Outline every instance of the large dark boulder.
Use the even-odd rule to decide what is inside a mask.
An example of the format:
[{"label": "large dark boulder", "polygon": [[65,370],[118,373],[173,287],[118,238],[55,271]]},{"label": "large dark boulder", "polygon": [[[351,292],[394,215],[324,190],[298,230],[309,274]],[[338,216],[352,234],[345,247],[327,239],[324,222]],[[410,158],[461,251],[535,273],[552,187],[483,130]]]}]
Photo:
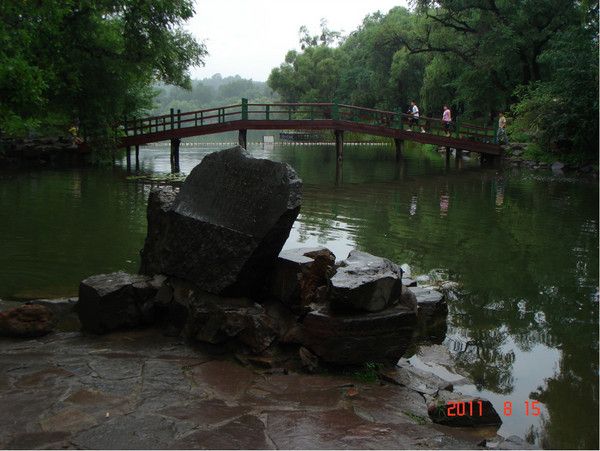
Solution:
[{"label": "large dark boulder", "polygon": [[387,259],[359,251],[353,250],[337,269],[336,273],[331,279],[330,301],[333,309],[339,311],[378,312],[396,303],[401,299],[402,289],[402,271],[399,266]]},{"label": "large dark boulder", "polygon": [[151,323],[155,320],[154,313],[154,299],[159,287],[151,277],[140,275],[133,275],[122,272],[94,275],[80,282],[79,293],[79,301],[76,308],[83,330],[94,333],[104,333],[117,329],[128,327],[134,327]]},{"label": "large dark boulder", "polygon": [[338,364],[359,364],[367,362],[379,362],[395,364],[404,353],[411,342],[416,321],[416,309],[401,304],[379,312],[356,314],[342,314],[333,312],[325,307],[307,314],[303,322],[303,344],[326,362]]},{"label": "large dark boulder", "polygon": [[240,146],[208,155],[192,171],[178,193],[171,188],[160,188],[151,192],[148,207],[148,233],[142,253],[141,274],[165,274],[189,280],[204,290],[217,294],[234,296],[255,294],[264,286],[266,275],[273,266],[300,209],[302,181],[288,164],[252,158]]}]

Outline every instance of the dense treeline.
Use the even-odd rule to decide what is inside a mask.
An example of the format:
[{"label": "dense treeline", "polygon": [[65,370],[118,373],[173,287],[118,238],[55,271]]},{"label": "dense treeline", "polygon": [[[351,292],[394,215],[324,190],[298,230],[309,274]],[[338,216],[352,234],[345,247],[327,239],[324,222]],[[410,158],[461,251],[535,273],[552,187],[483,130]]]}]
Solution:
[{"label": "dense treeline", "polygon": [[150,108],[155,94],[153,84],[157,81],[184,87],[191,86],[187,70],[192,65],[201,64],[206,51],[203,45],[195,41],[182,27],[183,22],[194,15],[193,0],[163,0],[159,2],[150,0],[22,0],[0,2],[0,131],[3,135],[16,136],[30,134],[63,134],[70,124],[79,124],[80,130],[88,139],[97,143],[106,142],[113,124],[125,116]]},{"label": "dense treeline", "polygon": [[492,123],[498,111],[508,111],[513,138],[535,140],[547,151],[598,157],[598,3],[593,1],[551,0],[534,0],[523,2],[504,0],[414,0],[411,10],[397,6],[386,14],[378,13],[367,16],[360,27],[344,38],[323,24],[320,35],[311,36],[305,28],[301,28],[301,51],[291,50],[280,67],[273,69],[267,83],[286,101],[339,101],[363,106],[405,111],[411,99],[415,99],[425,114],[440,116],[443,104],[449,104],[457,115]]},{"label": "dense treeline", "polygon": [[238,75],[234,76],[223,77],[218,73],[209,78],[191,81],[191,90],[162,84],[155,87],[158,92],[152,114],[167,114],[171,108],[176,110],[189,111],[235,104],[239,104],[242,97],[248,98],[251,102],[262,103],[273,102],[276,96],[266,83],[243,78]]}]

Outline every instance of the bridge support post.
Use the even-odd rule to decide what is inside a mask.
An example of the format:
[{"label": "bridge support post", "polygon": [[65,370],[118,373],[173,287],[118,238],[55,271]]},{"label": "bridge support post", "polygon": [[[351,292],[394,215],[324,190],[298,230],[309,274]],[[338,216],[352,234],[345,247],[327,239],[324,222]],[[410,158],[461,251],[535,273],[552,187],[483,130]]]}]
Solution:
[{"label": "bridge support post", "polygon": [[399,138],[394,138],[395,147],[396,153],[396,162],[402,161],[401,160],[404,149],[404,140],[403,140]]},{"label": "bridge support post", "polygon": [[446,160],[445,158],[446,164],[446,168],[448,169],[450,165],[451,152],[451,148],[448,146],[445,147],[446,153]]},{"label": "bridge support post", "polygon": [[240,129],[239,131],[238,138],[238,142],[241,147],[245,149],[247,149],[247,130],[245,129]]},{"label": "bridge support post", "polygon": [[127,146],[126,149],[126,156],[127,172],[131,172],[131,146]]},{"label": "bridge support post", "polygon": [[343,160],[343,147],[344,143],[343,138],[344,132],[341,130],[335,130],[334,132],[335,136],[336,148],[336,154],[338,162]]},{"label": "bridge support post", "polygon": [[179,160],[179,156],[180,138],[172,138],[171,141],[171,173],[179,173],[180,171]]},{"label": "bridge support post", "polygon": [[140,163],[139,162],[139,145],[135,145],[135,165],[136,171],[139,170]]}]

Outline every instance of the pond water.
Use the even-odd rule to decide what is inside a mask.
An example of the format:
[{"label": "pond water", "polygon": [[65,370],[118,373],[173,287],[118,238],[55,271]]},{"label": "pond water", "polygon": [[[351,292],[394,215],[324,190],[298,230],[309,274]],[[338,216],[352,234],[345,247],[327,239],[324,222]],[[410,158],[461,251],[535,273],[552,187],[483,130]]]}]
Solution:
[{"label": "pond water", "polygon": [[[467,393],[479,393],[493,402],[504,422],[499,432],[505,436],[516,434],[546,448],[598,448],[598,183],[516,169],[481,169],[475,161],[446,169],[443,155],[420,147],[408,147],[401,162],[397,164],[391,146],[346,146],[343,168],[336,181],[336,160],[333,146],[276,146],[266,150],[256,145],[252,155],[288,162],[298,171],[305,183],[302,209],[285,247],[325,245],[342,260],[353,247],[403,263],[408,262],[416,274],[436,270],[461,283],[465,293],[449,304],[448,330],[444,342],[456,357],[460,370],[469,374],[475,385],[460,388]],[[121,270],[136,272],[146,229],[146,201],[150,185],[127,178],[122,168],[100,169],[0,172],[0,299],[9,300],[76,295],[79,280],[92,274]],[[150,147],[141,149],[142,173],[169,172],[168,148]],[[181,148],[181,170],[187,172],[214,148]],[[541,416],[526,415],[524,402],[540,401]],[[503,415],[505,402],[512,402],[512,415]]]}]

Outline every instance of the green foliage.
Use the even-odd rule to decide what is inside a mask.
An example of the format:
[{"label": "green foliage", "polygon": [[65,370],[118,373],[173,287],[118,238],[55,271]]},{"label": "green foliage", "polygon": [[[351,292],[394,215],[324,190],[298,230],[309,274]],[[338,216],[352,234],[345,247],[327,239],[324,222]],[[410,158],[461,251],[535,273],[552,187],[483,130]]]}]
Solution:
[{"label": "green foliage", "polygon": [[424,425],[429,423],[428,419],[426,418],[411,412],[406,411],[402,412],[408,417],[414,421],[416,423],[420,425]]},{"label": "green foliage", "polygon": [[417,100],[422,115],[439,116],[445,103],[452,108],[454,116],[494,124],[498,112],[512,109],[514,124],[508,124],[512,140],[536,140],[545,152],[564,155],[568,158],[596,158],[598,147],[598,2],[573,2],[569,0],[535,0],[524,2],[504,0],[414,0],[414,10],[397,7],[384,14],[378,13],[367,16],[359,27],[344,38],[336,34],[335,40],[325,38],[332,32],[324,27],[322,40],[302,29],[301,51],[291,50],[282,64],[271,72],[268,83],[285,101],[334,101],[369,107],[405,111],[411,99]]},{"label": "green foliage", "polygon": [[362,369],[353,373],[354,377],[358,380],[362,382],[369,383],[375,383],[378,379],[378,375],[381,365],[377,363],[370,362],[364,364]]},{"label": "green foliage", "polygon": [[588,31],[581,27],[575,27],[562,33],[542,55],[540,59],[553,69],[546,80],[537,82],[516,90],[520,101],[514,105],[513,112],[517,119],[517,127],[526,130],[543,147],[553,153],[560,153],[567,156],[584,158],[585,150],[596,149],[591,155],[597,158],[598,138],[598,42],[594,40]]},{"label": "green foliage", "polygon": [[112,134],[113,124],[124,117],[139,114],[150,107],[154,92],[150,85],[156,80],[185,87],[191,84],[186,70],[192,65],[201,64],[206,51],[203,45],[195,42],[191,35],[182,29],[183,22],[191,17],[194,12],[191,0],[166,0],[158,2],[147,0],[107,0],[100,2],[89,0],[50,0],[44,1],[24,0],[19,2],[1,2],[0,10],[0,128],[4,134],[13,135],[37,134],[58,129],[64,134],[72,123],[79,123],[81,132],[91,144],[101,147],[108,145]]}]

